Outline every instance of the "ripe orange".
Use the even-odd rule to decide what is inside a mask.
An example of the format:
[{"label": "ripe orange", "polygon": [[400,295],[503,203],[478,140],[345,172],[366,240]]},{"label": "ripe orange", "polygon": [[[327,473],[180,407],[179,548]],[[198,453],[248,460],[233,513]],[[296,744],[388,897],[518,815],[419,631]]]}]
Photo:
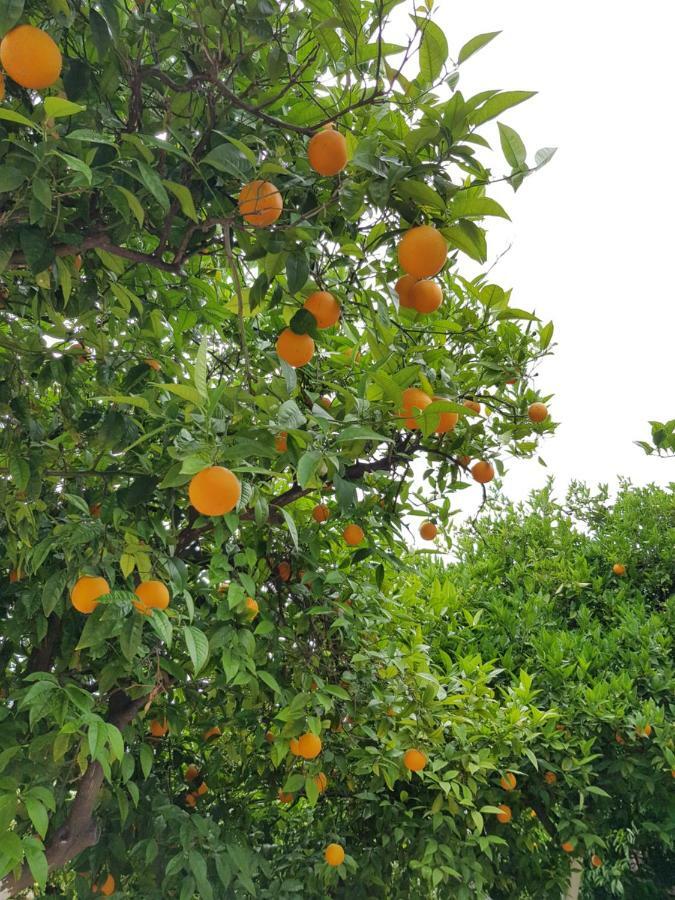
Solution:
[{"label": "ripe orange", "polygon": [[206,730],[203,734],[203,741],[207,742],[221,735],[221,730],[218,726],[214,726]]},{"label": "ripe orange", "polygon": [[319,404],[326,410],[330,408],[332,404],[332,398],[328,396],[324,395],[319,398]]},{"label": "ripe orange", "polygon": [[98,599],[111,592],[108,582],[102,577],[91,576],[85,575],[80,577],[73,587],[70,594],[71,605],[78,611],[84,614],[91,614],[98,605]]},{"label": "ripe orange", "polygon": [[423,770],[427,763],[427,757],[424,752],[414,748],[411,748],[406,751],[403,757],[403,765],[410,771],[417,772]]},{"label": "ripe orange", "polygon": [[132,605],[143,614],[152,614],[152,609],[165,609],[169,606],[170,600],[170,595],[168,589],[162,582],[155,580],[140,582],[134,592],[139,599],[139,602],[134,601]]},{"label": "ripe orange", "polygon": [[412,287],[416,284],[417,279],[410,275],[405,275],[398,279],[395,286],[395,290],[399,299],[399,306],[403,308],[415,308],[410,295]]},{"label": "ripe orange", "polygon": [[478,414],[482,413],[481,412],[481,404],[474,400],[466,399],[468,400],[463,401],[463,406],[473,411]]},{"label": "ripe orange", "polygon": [[81,270],[83,263],[83,258],[80,253],[74,256],[74,266],[76,271],[78,272]]},{"label": "ripe orange", "polygon": [[185,803],[188,807],[192,808],[196,806],[197,801],[197,797],[195,793],[188,793],[185,797]]},{"label": "ripe orange", "polygon": [[475,481],[481,484],[486,484],[493,480],[495,473],[494,467],[488,461],[477,461],[471,469],[471,474]]},{"label": "ripe orange", "polygon": [[496,816],[499,822],[506,824],[512,820],[512,813],[511,808],[505,804],[501,804],[497,807],[501,810]]},{"label": "ripe orange", "polygon": [[427,314],[436,311],[441,305],[443,298],[443,294],[440,285],[434,281],[426,280],[420,280],[411,287],[409,294],[409,298],[413,307],[418,313]]},{"label": "ripe orange", "polygon": [[315,777],[314,782],[320,794],[326,790],[328,782],[327,776],[323,772],[319,772]]},{"label": "ripe orange", "polygon": [[277,568],[277,572],[281,580],[285,582],[289,582],[291,575],[291,568],[290,564],[286,561],[282,561]]},{"label": "ripe orange", "polygon": [[315,343],[311,336],[307,334],[296,334],[291,328],[287,328],[282,331],[277,340],[276,345],[276,350],[279,357],[291,366],[295,368],[302,367],[310,361],[315,351]]},{"label": "ripe orange", "polygon": [[437,526],[431,522],[425,522],[420,525],[419,531],[420,535],[424,540],[431,541],[437,536],[438,530]]},{"label": "ripe orange", "polygon": [[[459,419],[459,414],[451,412],[440,413],[439,423],[433,433],[440,434],[444,434],[452,431],[455,427]],[[432,399],[434,401],[448,400],[446,398],[434,395]]]},{"label": "ripe orange", "polygon": [[591,863],[593,867],[597,868],[602,866],[602,861],[600,857],[596,854],[593,854],[591,858]]},{"label": "ripe orange", "polygon": [[248,616],[252,620],[258,615],[259,611],[259,605],[255,599],[251,597],[247,597],[245,604]]},{"label": "ripe orange", "polygon": [[221,516],[231,511],[239,502],[241,495],[241,485],[238,478],[227,468],[219,466],[210,466],[195,474],[189,484],[189,496],[192,506],[201,514],[207,516]]},{"label": "ripe orange", "polygon": [[626,572],[626,566],[620,563],[615,563],[612,568],[613,573],[618,576],[624,576]]},{"label": "ripe orange", "polygon": [[99,518],[101,514],[101,503],[95,503],[89,506],[89,511],[91,516],[95,518]]},{"label": "ripe orange", "polygon": [[328,520],[330,516],[330,511],[327,505],[321,504],[316,505],[312,511],[312,516],[314,520],[318,523],[322,523]]},{"label": "ripe orange", "polygon": [[114,877],[110,874],[109,874],[98,890],[105,896],[110,896],[115,892],[116,884]]},{"label": "ripe orange", "polygon": [[143,361],[146,365],[155,371],[161,371],[161,365],[156,359],[152,358],[147,358]]},{"label": "ripe orange", "polygon": [[625,742],[622,736],[617,732],[615,735],[615,742],[621,745],[625,744]]},{"label": "ripe orange", "polygon": [[648,723],[643,727],[636,726],[636,732],[639,737],[650,737],[652,732],[652,726]]},{"label": "ripe orange", "polygon": [[419,415],[432,401],[428,394],[417,388],[407,388],[402,393],[402,407],[397,416],[404,420],[403,423],[407,429],[418,429],[420,426],[418,419]]},{"label": "ripe orange", "polygon": [[196,791],[197,796],[202,796],[206,794],[208,791],[208,786],[206,782],[202,780],[202,782],[199,786]]},{"label": "ripe orange", "polygon": [[295,738],[291,738],[289,742],[289,748],[292,755],[296,756],[300,756],[299,739]]},{"label": "ripe orange", "polygon": [[165,718],[161,723],[159,720],[153,719],[150,723],[150,733],[153,737],[160,738],[164,736],[168,733],[169,729],[168,721]]},{"label": "ripe orange", "polygon": [[254,180],[242,187],[238,199],[239,212],[248,223],[256,227],[266,227],[278,220],[283,209],[283,202],[281,194],[273,183],[260,180]]},{"label": "ripe orange", "polygon": [[336,324],[340,316],[340,306],[338,302],[332,294],[326,291],[316,291],[310,295],[303,305],[315,318],[319,329],[323,329],[331,327]]},{"label": "ripe orange", "polygon": [[557,776],[554,772],[548,771],[544,775],[544,781],[549,785],[554,785],[557,781]]},{"label": "ripe orange", "polygon": [[402,269],[408,274],[420,278],[428,278],[437,274],[443,267],[447,258],[448,249],[446,240],[440,232],[432,226],[422,225],[408,230],[399,243],[398,248],[398,258]]},{"label": "ripe orange", "polygon": [[286,431],[277,433],[275,436],[274,442],[275,450],[280,453],[286,452],[287,448],[287,441],[288,435]]},{"label": "ripe orange", "polygon": [[500,785],[504,790],[509,792],[515,789],[517,784],[517,780],[515,775],[511,772],[507,772],[500,780]]},{"label": "ripe orange", "polygon": [[298,739],[298,754],[305,759],[313,759],[318,756],[322,749],[322,742],[320,737],[308,731]]},{"label": "ripe orange", "polygon": [[185,770],[184,777],[186,782],[190,782],[196,779],[199,775],[200,771],[198,766],[194,764],[190,764]]},{"label": "ripe orange", "polygon": [[350,524],[343,530],[343,537],[346,543],[350,546],[357,546],[362,543],[365,538],[365,534],[362,528],[355,524]]},{"label": "ripe orange", "polygon": [[291,793],[285,792],[282,790],[278,790],[278,798],[279,802],[286,804],[292,803],[294,799],[294,795]]},{"label": "ripe orange", "polygon": [[566,853],[572,853],[574,849],[574,847],[572,843],[568,841],[567,842],[563,842],[561,845],[562,850]]},{"label": "ripe orange", "polygon": [[62,58],[60,50],[52,38],[45,32],[33,26],[25,24],[15,27],[5,35],[0,43],[0,61],[5,71],[13,81],[25,88],[32,89],[41,89],[49,87],[59,78],[62,66]]},{"label": "ripe orange", "polygon": [[329,124],[310,139],[307,150],[310,166],[319,174],[325,176],[334,176],[344,169],[348,162],[347,143],[345,137],[334,129],[333,125]]},{"label": "ripe orange", "polygon": [[324,857],[327,864],[332,867],[336,867],[342,864],[345,858],[345,852],[342,846],[335,843],[331,843],[325,848]]},{"label": "ripe orange", "polygon": [[275,736],[273,732],[268,730],[265,734],[265,738],[266,742],[271,743],[273,743],[275,739]]},{"label": "ripe orange", "polygon": [[16,568],[11,570],[9,574],[9,583],[15,583],[21,580],[22,576],[22,573],[20,569]]},{"label": "ripe orange", "polygon": [[543,403],[535,402],[528,407],[528,416],[531,422],[536,423],[540,423],[544,421],[548,418],[548,412],[547,408]]}]

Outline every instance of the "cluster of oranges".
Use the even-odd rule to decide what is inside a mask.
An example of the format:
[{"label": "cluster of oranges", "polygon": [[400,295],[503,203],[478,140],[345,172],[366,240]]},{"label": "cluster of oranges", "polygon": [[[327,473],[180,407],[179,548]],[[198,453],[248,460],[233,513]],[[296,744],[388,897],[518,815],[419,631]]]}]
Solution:
[{"label": "cluster of oranges", "polygon": [[[87,615],[93,613],[99,604],[100,599],[110,593],[110,587],[105,577],[84,575],[77,580],[71,590],[70,595],[71,604],[79,612]],[[154,579],[140,582],[134,592],[137,598],[133,603],[134,607],[143,615],[152,615],[153,609],[166,609],[170,602],[170,595],[167,587],[161,582]]]}]

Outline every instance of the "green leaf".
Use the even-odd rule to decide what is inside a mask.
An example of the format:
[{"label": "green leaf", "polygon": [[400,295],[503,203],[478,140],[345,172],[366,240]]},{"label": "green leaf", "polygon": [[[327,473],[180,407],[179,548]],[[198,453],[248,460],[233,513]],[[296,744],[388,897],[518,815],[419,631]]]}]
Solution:
[{"label": "green leaf", "polygon": [[441,230],[452,246],[462,251],[472,258],[483,264],[487,259],[487,244],[484,230],[468,220],[463,220],[458,225]]},{"label": "green leaf", "polygon": [[16,486],[17,490],[22,491],[26,489],[30,476],[30,468],[27,462],[23,459],[14,457],[10,459],[9,466],[10,474]]},{"label": "green leaf", "polygon": [[207,349],[208,337],[204,335],[200,343],[197,353],[194,368],[194,381],[195,387],[199,395],[205,400],[207,399]]},{"label": "green leaf", "polygon": [[258,163],[257,157],[253,150],[240,140],[230,135],[224,134],[222,136],[242,153],[251,164],[254,168]]},{"label": "green leaf", "polygon": [[306,418],[297,405],[294,400],[288,400],[281,404],[277,413],[276,422],[283,430],[299,429],[307,422]]},{"label": "green leaf", "polygon": [[552,320],[540,329],[539,336],[540,349],[544,350],[547,349],[550,344],[554,331],[554,325]]},{"label": "green leaf", "polygon": [[522,140],[516,131],[503,123],[498,122],[501,146],[506,160],[514,169],[520,169],[524,167],[526,163],[526,149]]},{"label": "green leaf", "polygon": [[419,49],[419,55],[420,73],[425,83],[430,84],[434,83],[441,73],[448,57],[448,44],[443,30],[431,20],[423,21],[418,19],[417,24],[421,25],[424,29]]},{"label": "green leaf", "polygon": [[509,216],[500,204],[496,201],[483,195],[483,188],[477,187],[459,191],[453,198],[449,206],[450,211],[458,219],[481,218],[488,216],[502,217],[508,220]]},{"label": "green leaf", "polygon": [[139,759],[142,773],[144,778],[147,779],[151,771],[154,760],[154,756],[152,748],[148,744],[144,744],[141,745],[139,753]]},{"label": "green leaf", "polygon": [[41,888],[45,887],[49,871],[48,863],[46,855],[43,849],[35,842],[24,842],[24,848],[25,856],[32,876]]},{"label": "green leaf", "polygon": [[8,193],[14,191],[22,185],[26,178],[23,172],[11,165],[3,164],[0,168],[0,193]]},{"label": "green leaf", "polygon": [[204,400],[194,386],[186,384],[174,384],[166,383],[157,385],[158,389],[166,390],[194,405],[200,407]]},{"label": "green leaf", "polygon": [[299,549],[299,545],[297,528],[291,514],[282,506],[281,512],[285,520],[294,545],[297,551]]},{"label": "green leaf", "polygon": [[258,670],[256,674],[260,680],[261,680],[277,694],[281,694],[282,692],[281,688],[275,678],[269,673],[263,670]]},{"label": "green leaf", "polygon": [[129,206],[130,210],[138,221],[139,226],[143,225],[145,214],[142,206],[135,195],[130,191],[119,185],[114,185],[115,189],[123,195]]},{"label": "green leaf", "polygon": [[194,626],[183,626],[183,634],[188,652],[196,675],[204,666],[209,657],[209,646],[207,637],[201,630]]},{"label": "green leaf", "polygon": [[408,179],[399,183],[396,188],[397,192],[405,198],[414,200],[418,205],[425,206],[444,211],[446,206],[445,202],[437,192],[423,181]]},{"label": "green leaf", "polygon": [[46,835],[49,824],[49,818],[46,808],[40,800],[26,796],[23,802],[30,819],[33,825],[43,839]]},{"label": "green leaf", "polygon": [[473,125],[480,125],[498,116],[506,110],[515,106],[527,100],[536,95],[536,92],[526,91],[509,91],[499,93],[489,99],[477,109],[470,114],[469,118]]},{"label": "green leaf", "polygon": [[46,116],[52,118],[71,116],[86,110],[86,108],[63,98],[50,96],[44,100],[44,108]]},{"label": "green leaf", "polygon": [[463,45],[459,52],[458,59],[458,65],[464,62],[474,54],[488,44],[502,32],[500,30],[495,32],[483,33],[474,37]]},{"label": "green leaf", "polygon": [[283,787],[283,791],[287,793],[295,793],[303,788],[305,783],[305,776],[299,773],[292,773],[287,779]]},{"label": "green leaf", "polygon": [[3,36],[17,24],[22,16],[24,8],[24,0],[0,0],[0,37]]},{"label": "green leaf", "polygon": [[105,723],[107,741],[109,745],[111,753],[116,760],[121,760],[124,756],[124,742],[123,737],[119,729],[113,723]]},{"label": "green leaf", "polygon": [[300,458],[297,467],[297,480],[301,487],[306,487],[316,474],[316,471],[322,460],[322,455],[321,451],[311,450],[305,452]]},{"label": "green leaf", "polygon": [[[144,616],[140,615],[134,615],[127,619],[120,635],[120,647],[125,658],[130,661],[134,659],[140,647],[142,636]],[[124,574],[128,576],[135,566],[135,560],[131,556],[131,568],[128,572],[124,572],[124,568],[122,561],[127,554],[121,554],[120,559],[120,564]]]},{"label": "green leaf", "polygon": [[202,162],[243,182],[249,179],[252,170],[252,166],[248,159],[238,148],[229,144],[221,144],[209,152],[204,158]]},{"label": "green leaf", "polygon": [[557,148],[546,147],[536,151],[535,156],[535,168],[540,169],[550,162],[557,151]]},{"label": "green leaf", "polygon": [[136,163],[143,183],[158,203],[164,213],[168,212],[170,205],[169,197],[158,174],[154,171],[145,163],[136,159]]},{"label": "green leaf", "polygon": [[0,108],[0,120],[8,121],[23,125],[32,129],[36,128],[35,123],[21,114],[9,109]]},{"label": "green leaf", "polygon": [[183,214],[194,222],[198,222],[198,217],[193,198],[189,189],[185,186],[169,180],[163,179],[162,182],[174,195],[179,201]]},{"label": "green leaf", "polygon": [[89,24],[92,38],[100,63],[105,62],[106,56],[112,44],[112,36],[110,30],[106,21],[97,11],[92,9],[89,14]]},{"label": "green leaf", "polygon": [[69,168],[82,174],[90,186],[92,182],[93,176],[91,168],[85,163],[77,157],[57,151],[52,151],[51,155],[57,156],[63,160]]},{"label": "green leaf", "polygon": [[31,186],[32,194],[45,209],[50,210],[52,206],[52,194],[51,189],[48,183],[45,179],[38,177],[34,177],[31,182]]},{"label": "green leaf", "polygon": [[304,252],[295,251],[290,253],[286,261],[286,274],[289,293],[294,294],[301,290],[305,284],[309,276],[309,264],[306,256]]},{"label": "green leaf", "polygon": [[172,643],[173,633],[173,627],[166,613],[162,610],[154,609],[152,616],[148,617],[151,627],[162,641],[170,648]]},{"label": "green leaf", "polygon": [[341,431],[335,439],[335,443],[348,442],[359,440],[364,440],[382,442],[393,442],[392,438],[383,435],[365,426],[357,425],[351,425]]}]

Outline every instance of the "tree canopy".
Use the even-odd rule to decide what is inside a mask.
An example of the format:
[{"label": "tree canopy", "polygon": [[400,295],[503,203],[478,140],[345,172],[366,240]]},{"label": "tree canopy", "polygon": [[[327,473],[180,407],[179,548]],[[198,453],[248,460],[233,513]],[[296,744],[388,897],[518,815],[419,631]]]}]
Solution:
[{"label": "tree canopy", "polygon": [[[458,86],[461,65],[497,35],[478,35],[451,55],[430,7],[413,11],[407,40],[393,44],[386,22],[401,0],[249,0],[238,2],[11,1],[0,5],[0,58],[4,71],[0,112],[0,557],[5,575],[0,588],[0,898],[37,883],[83,898],[96,893],[163,897],[388,895],[495,889],[495,862],[509,845],[493,782],[555,718],[515,693],[496,703],[487,662],[470,673],[431,655],[412,610],[390,608],[411,521],[428,520],[447,537],[456,497],[477,508],[495,471],[503,476],[509,456],[531,456],[554,426],[534,378],[537,362],[550,351],[553,331],[489,276],[463,277],[463,261],[487,263],[486,218],[508,216],[488,191],[493,180],[506,180],[515,188],[554,154],[546,147],[529,162],[523,140],[500,117],[532,92],[489,90],[464,98]],[[460,696],[467,732],[495,741],[467,754],[445,739]],[[499,142],[507,166],[497,163],[489,142]]]}]

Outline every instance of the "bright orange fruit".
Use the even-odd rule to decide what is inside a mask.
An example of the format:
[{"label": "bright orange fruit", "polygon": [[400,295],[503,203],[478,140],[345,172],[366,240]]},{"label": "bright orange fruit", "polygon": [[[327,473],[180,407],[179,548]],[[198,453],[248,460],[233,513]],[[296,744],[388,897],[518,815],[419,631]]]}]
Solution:
[{"label": "bright orange fruit", "polygon": [[278,220],[283,209],[283,202],[280,192],[273,183],[260,180],[254,180],[242,187],[238,199],[239,212],[248,223],[256,227],[266,227]]}]

